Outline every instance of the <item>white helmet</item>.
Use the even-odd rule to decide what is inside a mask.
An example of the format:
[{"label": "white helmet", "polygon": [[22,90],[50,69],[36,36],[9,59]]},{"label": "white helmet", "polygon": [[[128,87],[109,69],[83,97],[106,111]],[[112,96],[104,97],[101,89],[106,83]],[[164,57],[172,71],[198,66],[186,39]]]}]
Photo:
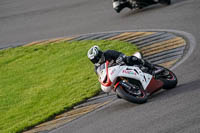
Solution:
[{"label": "white helmet", "polygon": [[87,54],[89,59],[95,64],[96,63],[98,63],[101,58],[101,57],[103,53],[98,46],[94,45],[96,46],[94,46],[89,49]]}]

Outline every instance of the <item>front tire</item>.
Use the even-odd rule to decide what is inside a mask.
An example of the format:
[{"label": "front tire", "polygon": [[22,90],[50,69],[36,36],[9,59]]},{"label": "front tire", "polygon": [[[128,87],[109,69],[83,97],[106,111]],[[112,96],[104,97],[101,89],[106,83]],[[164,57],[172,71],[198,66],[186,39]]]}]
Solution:
[{"label": "front tire", "polygon": [[135,96],[127,92],[127,90],[123,88],[123,87],[119,85],[116,89],[116,92],[118,96],[130,102],[137,103],[137,104],[141,104],[147,102],[148,98],[146,93],[142,86],[141,85],[137,87],[140,87],[140,90],[142,94],[141,96]]}]

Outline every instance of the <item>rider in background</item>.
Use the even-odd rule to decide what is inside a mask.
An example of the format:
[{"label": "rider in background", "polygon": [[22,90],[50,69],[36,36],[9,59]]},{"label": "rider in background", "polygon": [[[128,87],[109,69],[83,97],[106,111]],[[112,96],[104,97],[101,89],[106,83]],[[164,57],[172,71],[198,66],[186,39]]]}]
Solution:
[{"label": "rider in background", "polygon": [[126,7],[130,9],[137,8],[141,9],[147,6],[159,3],[162,4],[169,5],[171,4],[171,0],[132,0],[134,1],[126,0],[112,0],[113,4],[113,6],[114,10],[118,13],[125,8],[126,8]]},{"label": "rider in background", "polygon": [[131,65],[129,66],[138,65],[144,65],[142,66],[149,68],[147,69],[152,70],[154,67],[154,65],[149,63],[146,61],[142,59],[140,59],[135,56],[127,56],[124,54],[120,52],[114,50],[110,50],[104,51],[106,52],[101,51],[99,47],[95,45],[96,46],[91,47],[88,51],[87,56],[88,54],[88,57],[93,64],[94,64],[95,68],[95,73],[96,71],[96,70],[99,66],[107,61],[112,62],[110,61],[114,61],[114,63],[119,63],[123,61],[126,65]]}]

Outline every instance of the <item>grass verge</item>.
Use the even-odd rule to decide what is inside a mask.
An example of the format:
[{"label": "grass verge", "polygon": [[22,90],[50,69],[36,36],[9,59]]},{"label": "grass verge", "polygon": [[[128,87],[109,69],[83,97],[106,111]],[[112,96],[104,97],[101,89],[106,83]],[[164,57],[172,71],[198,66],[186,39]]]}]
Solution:
[{"label": "grass verge", "polygon": [[129,55],[137,51],[137,48],[131,44],[125,42],[115,41],[75,41],[71,42],[67,42],[51,43],[40,45],[27,46],[7,49],[0,51],[0,133],[19,132],[26,130],[35,125],[43,122],[52,118],[56,115],[70,109],[79,103],[95,95],[100,91],[100,86],[97,80],[97,78],[93,70],[93,66],[87,57],[87,50],[94,45],[99,45],[102,50],[112,49],[117,50]]}]

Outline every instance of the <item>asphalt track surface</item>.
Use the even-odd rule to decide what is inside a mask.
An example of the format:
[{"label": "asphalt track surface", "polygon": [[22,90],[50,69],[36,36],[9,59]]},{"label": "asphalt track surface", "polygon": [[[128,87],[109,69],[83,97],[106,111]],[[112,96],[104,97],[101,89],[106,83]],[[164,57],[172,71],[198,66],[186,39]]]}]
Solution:
[{"label": "asphalt track surface", "polygon": [[196,45],[194,50],[190,56],[180,65],[173,70],[177,75],[179,80],[179,84],[175,90],[165,91],[153,96],[146,104],[137,105],[121,100],[117,100],[106,106],[98,110],[88,114],[50,132],[59,133],[65,132],[76,133],[106,133],[110,132],[121,133],[131,133],[135,132],[142,133],[170,133],[174,132],[179,133],[200,133],[200,98],[200,69],[200,49],[199,45],[200,41],[200,0],[173,0],[171,6],[164,6],[158,5],[149,7],[143,10],[134,12],[133,11],[125,10],[120,14],[116,14],[112,9],[110,0],[45,0],[0,0],[0,48],[9,47],[19,45],[37,40],[88,33],[97,32],[145,29],[170,29],[188,32],[192,34],[196,40]]}]

